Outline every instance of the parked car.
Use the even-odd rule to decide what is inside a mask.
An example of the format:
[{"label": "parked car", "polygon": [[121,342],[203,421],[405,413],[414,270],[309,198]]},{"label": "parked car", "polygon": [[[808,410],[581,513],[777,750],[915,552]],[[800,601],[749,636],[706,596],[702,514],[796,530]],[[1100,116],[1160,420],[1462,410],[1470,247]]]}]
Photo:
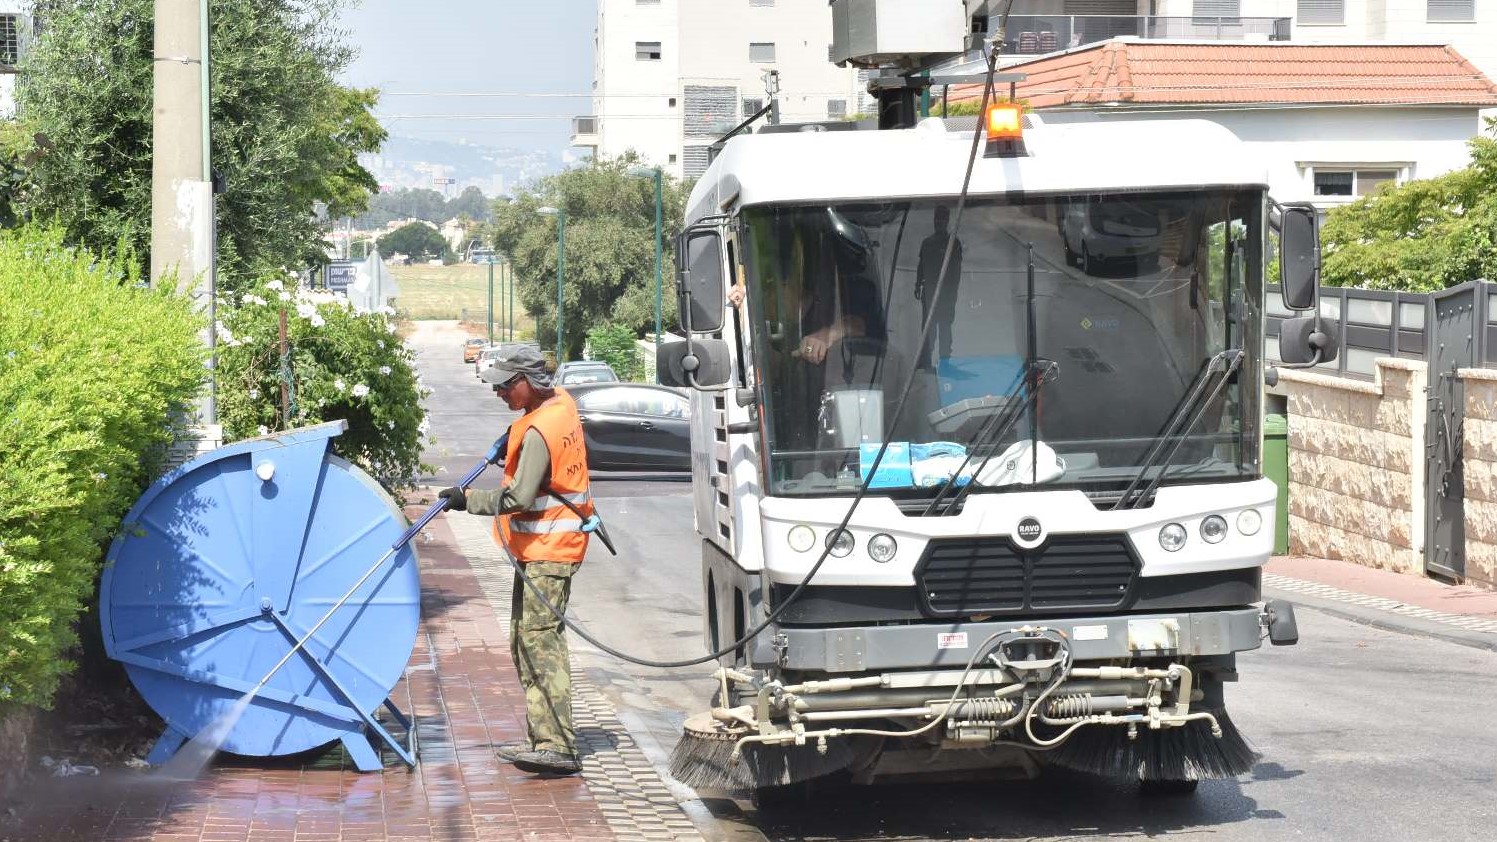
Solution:
[{"label": "parked car", "polygon": [[487,345],[482,349],[477,357],[474,361],[474,375],[477,376],[481,375],[483,371],[491,365],[493,361],[499,354],[503,346],[502,344]]},{"label": "parked car", "polygon": [[496,357],[505,349],[527,345],[539,351],[538,345],[533,342],[503,342],[487,346],[481,351],[474,363],[474,376],[480,376],[484,370],[488,368]]},{"label": "parked car", "polygon": [[557,385],[570,386],[591,383],[618,382],[620,379],[608,363],[600,361],[578,361],[563,363],[557,371],[556,379]]},{"label": "parked car", "polygon": [[473,337],[466,340],[463,347],[463,363],[473,363],[486,345],[486,340],[477,337]]},{"label": "parked car", "polygon": [[1157,210],[1145,204],[1114,197],[1095,201],[1073,201],[1068,204],[1057,223],[1068,263],[1079,266],[1087,275],[1101,275],[1115,263],[1127,261],[1135,270],[1157,260],[1163,235]]},{"label": "parked car", "polygon": [[685,471],[690,469],[690,404],[684,390],[649,384],[591,383],[567,387],[567,391],[576,400],[584,431],[590,469],[599,470]]}]

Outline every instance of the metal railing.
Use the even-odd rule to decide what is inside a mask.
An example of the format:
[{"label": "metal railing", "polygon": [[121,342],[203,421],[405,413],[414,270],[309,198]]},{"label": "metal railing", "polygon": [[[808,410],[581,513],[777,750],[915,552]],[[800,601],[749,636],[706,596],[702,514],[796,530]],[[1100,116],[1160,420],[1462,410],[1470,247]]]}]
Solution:
[{"label": "metal railing", "polygon": [[[1372,381],[1376,373],[1376,358],[1387,357],[1426,360],[1429,354],[1427,324],[1433,316],[1432,293],[1412,293],[1322,286],[1320,313],[1335,324],[1342,345],[1336,361],[1314,368],[1320,373]],[[1497,367],[1497,285],[1485,284],[1478,292],[1477,332],[1469,339],[1477,344],[1477,362],[1482,367]],[[1278,346],[1279,324],[1297,314],[1283,307],[1278,285],[1268,285],[1266,313],[1265,358],[1271,361],[1279,360]]]},{"label": "metal railing", "polygon": [[1288,41],[1291,36],[1291,18],[1190,16],[1186,17],[1062,15],[1010,15],[1008,22],[1003,53],[1009,55],[1031,55],[1042,54],[1098,42],[1121,36],[1133,36],[1148,39],[1175,39]]}]

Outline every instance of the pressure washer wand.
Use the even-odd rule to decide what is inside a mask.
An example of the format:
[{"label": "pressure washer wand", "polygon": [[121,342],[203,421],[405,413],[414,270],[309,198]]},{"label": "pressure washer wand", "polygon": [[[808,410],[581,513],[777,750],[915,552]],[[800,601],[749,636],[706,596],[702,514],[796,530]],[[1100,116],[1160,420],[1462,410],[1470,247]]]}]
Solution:
[{"label": "pressure washer wand", "polygon": [[[268,684],[273,677],[359,589],[387,561],[402,549],[433,519],[448,507],[449,501],[445,498],[439,498],[421,517],[416,520],[366,572],[282,658],[265,675],[250,691],[251,696]],[[509,436],[507,432],[491,446],[483,459],[459,483],[460,487],[467,488],[492,464],[496,463],[507,447]]]}]

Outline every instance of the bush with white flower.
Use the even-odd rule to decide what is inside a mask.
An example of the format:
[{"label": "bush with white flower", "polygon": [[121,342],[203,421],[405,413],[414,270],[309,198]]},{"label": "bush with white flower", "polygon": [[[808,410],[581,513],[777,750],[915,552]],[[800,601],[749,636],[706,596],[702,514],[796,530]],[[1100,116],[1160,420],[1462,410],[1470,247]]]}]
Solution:
[{"label": "bush with white flower", "polygon": [[[227,441],[340,419],[348,421],[349,430],[332,441],[335,452],[359,465],[393,492],[410,485],[419,472],[430,469],[419,462],[426,432],[421,400],[429,393],[421,387],[414,369],[414,355],[402,342],[388,339],[397,330],[390,312],[358,313],[344,297],[325,292],[286,288],[284,281],[272,278],[234,300],[220,300],[218,331],[218,411]],[[286,312],[288,354],[283,362],[279,339],[280,313]],[[289,418],[282,408],[282,381],[289,385]]]}]

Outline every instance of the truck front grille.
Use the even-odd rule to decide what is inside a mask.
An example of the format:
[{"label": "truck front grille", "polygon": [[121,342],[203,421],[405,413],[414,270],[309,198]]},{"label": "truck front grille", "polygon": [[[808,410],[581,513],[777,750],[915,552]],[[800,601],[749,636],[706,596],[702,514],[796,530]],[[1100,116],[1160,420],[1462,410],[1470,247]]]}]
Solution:
[{"label": "truck front grille", "polygon": [[1019,549],[1004,538],[965,538],[932,540],[916,570],[916,582],[920,590],[922,610],[932,617],[1045,610],[1083,609],[1091,611],[1119,608],[1126,602],[1140,568],[1125,536],[1055,536],[1034,550]]}]

